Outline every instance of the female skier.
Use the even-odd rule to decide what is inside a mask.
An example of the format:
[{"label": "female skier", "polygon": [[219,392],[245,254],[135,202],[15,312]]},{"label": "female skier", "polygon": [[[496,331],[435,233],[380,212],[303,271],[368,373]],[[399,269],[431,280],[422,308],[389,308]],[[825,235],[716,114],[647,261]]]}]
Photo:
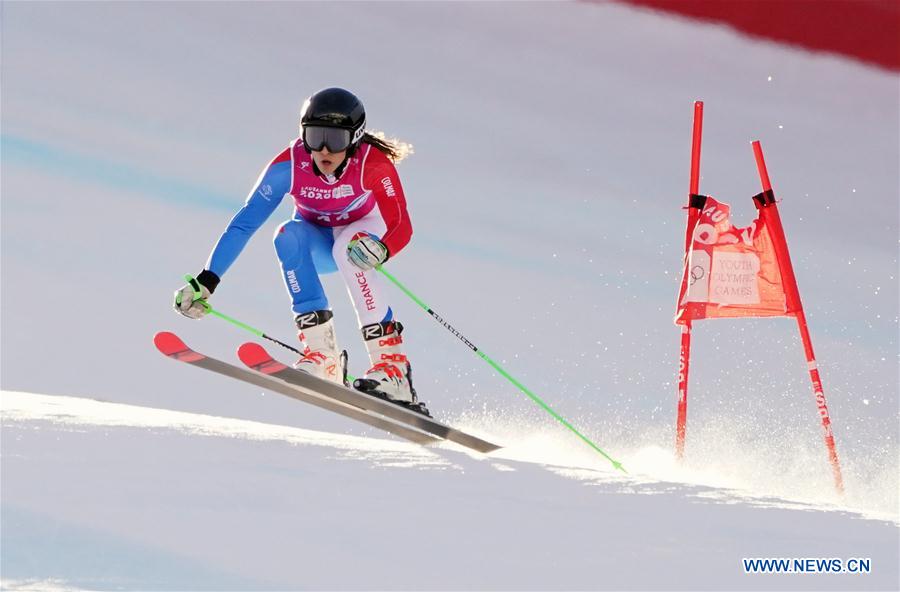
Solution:
[{"label": "female skier", "polygon": [[340,88],[328,88],[311,95],[301,109],[300,135],[264,169],[250,195],[217,242],[203,270],[175,293],[174,310],[194,320],[206,315],[205,303],[249,240],[288,194],[295,201],[295,215],[276,230],[274,243],[304,352],[294,367],[318,377],[346,385],[346,352],[339,349],[335,336],[331,309],[318,275],[339,271],[348,286],[372,365],[364,377],[355,381],[353,387],[427,414],[426,406],[418,401],[412,384],[410,363],[403,351],[402,325],[394,319],[378,274],[372,270],[403,250],[412,233],[404,195],[394,164],[408,154],[408,145],[387,141],[366,131],[365,107],[353,93]]}]

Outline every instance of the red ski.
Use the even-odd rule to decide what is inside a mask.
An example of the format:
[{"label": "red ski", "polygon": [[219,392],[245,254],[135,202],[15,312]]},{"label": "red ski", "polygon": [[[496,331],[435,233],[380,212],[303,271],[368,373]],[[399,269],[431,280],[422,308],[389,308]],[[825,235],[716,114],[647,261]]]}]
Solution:
[{"label": "red ski", "polygon": [[430,417],[385,400],[311,375],[286,365],[276,360],[259,344],[248,342],[240,347],[238,353],[241,361],[249,367],[263,373],[305,393],[362,409],[368,412],[428,433],[436,437],[448,440],[483,453],[491,452],[501,447],[462,431],[443,424]]},{"label": "red ski", "polygon": [[365,424],[388,432],[413,442],[425,445],[441,441],[439,438],[386,418],[374,415],[362,409],[304,390],[299,389],[279,380],[205,355],[190,348],[176,334],[169,332],[159,332],[153,340],[159,351],[170,358],[229,377],[296,399],[359,421]]}]

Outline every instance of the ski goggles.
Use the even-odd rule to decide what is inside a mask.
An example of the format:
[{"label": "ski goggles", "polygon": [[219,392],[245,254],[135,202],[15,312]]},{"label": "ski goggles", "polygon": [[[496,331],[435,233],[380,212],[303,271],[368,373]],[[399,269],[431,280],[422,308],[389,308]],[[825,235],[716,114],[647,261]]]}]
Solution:
[{"label": "ski goggles", "polygon": [[309,150],[314,151],[320,151],[326,146],[331,153],[337,153],[345,151],[350,147],[352,139],[350,130],[342,128],[315,126],[303,126],[303,140]]}]

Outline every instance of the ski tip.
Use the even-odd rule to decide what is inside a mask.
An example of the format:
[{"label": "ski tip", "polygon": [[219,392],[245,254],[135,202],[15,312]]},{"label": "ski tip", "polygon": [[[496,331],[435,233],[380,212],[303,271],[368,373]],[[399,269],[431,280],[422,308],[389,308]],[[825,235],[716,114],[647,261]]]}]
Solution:
[{"label": "ski tip", "polygon": [[238,355],[242,362],[248,365],[255,365],[265,361],[271,357],[261,345],[253,342],[248,342],[241,345],[238,350]]},{"label": "ski tip", "polygon": [[154,343],[158,350],[165,355],[170,356],[189,349],[182,339],[173,333],[167,331],[163,331],[156,334],[154,338]]},{"label": "ski tip", "polygon": [[284,365],[274,360],[264,347],[254,342],[247,342],[240,346],[238,350],[238,355],[241,361],[250,368],[269,374],[285,368]]}]

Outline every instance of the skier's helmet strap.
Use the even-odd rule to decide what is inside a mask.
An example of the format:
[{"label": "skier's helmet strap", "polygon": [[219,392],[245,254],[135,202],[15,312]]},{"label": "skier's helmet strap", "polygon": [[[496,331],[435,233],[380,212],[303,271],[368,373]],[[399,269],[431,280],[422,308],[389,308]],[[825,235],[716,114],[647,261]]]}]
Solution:
[{"label": "skier's helmet strap", "polygon": [[307,127],[327,127],[344,129],[351,133],[350,148],[355,149],[365,134],[365,110],[363,104],[353,93],[341,88],[327,88],[314,93],[305,101],[301,110],[301,129],[303,133],[305,146],[307,150],[321,149],[322,145],[313,146],[306,142],[305,131]]}]

